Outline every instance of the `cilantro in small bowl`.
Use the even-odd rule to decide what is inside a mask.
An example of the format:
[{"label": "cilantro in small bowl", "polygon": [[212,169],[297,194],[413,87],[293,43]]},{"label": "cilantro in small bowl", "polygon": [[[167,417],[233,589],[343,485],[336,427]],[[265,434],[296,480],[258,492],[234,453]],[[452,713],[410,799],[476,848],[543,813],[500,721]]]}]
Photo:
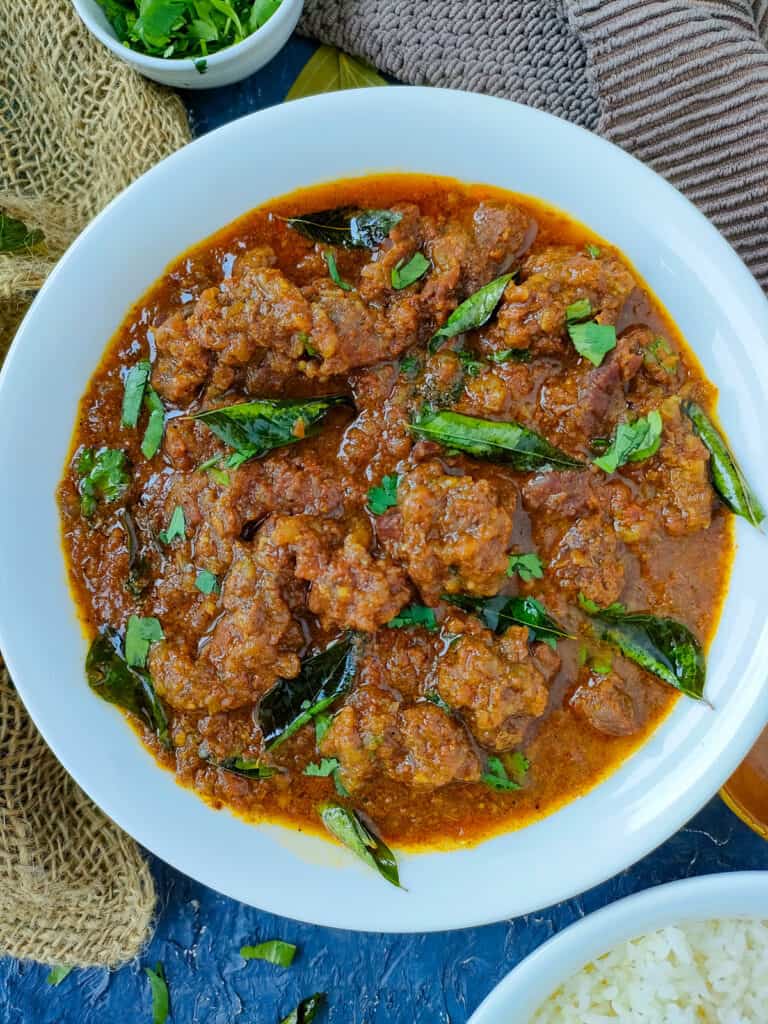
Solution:
[{"label": "cilantro in small bowl", "polygon": [[202,88],[232,83],[249,75],[269,61],[287,41],[301,12],[304,0],[74,0],[75,6],[85,24],[103,43],[142,73],[165,84],[185,88]]}]

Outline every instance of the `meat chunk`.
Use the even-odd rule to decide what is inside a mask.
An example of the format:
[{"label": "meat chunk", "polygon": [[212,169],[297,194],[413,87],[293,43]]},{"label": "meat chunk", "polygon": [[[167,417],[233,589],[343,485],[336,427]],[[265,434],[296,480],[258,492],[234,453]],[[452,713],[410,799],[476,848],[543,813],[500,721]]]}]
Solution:
[{"label": "meat chunk", "polygon": [[571,471],[548,471],[531,478],[522,488],[523,505],[529,513],[545,513],[569,518],[576,517],[600,510],[602,501],[601,482],[596,471]]},{"label": "meat chunk", "polygon": [[260,550],[277,565],[284,565],[286,554],[293,558],[295,578],[311,583],[307,604],[310,610],[317,615],[327,630],[336,626],[372,632],[395,616],[410,601],[411,593],[404,572],[386,556],[375,558],[369,553],[372,540],[370,528],[363,519],[353,522],[348,534],[341,525],[323,523],[310,516],[300,515],[291,517],[276,517],[259,541]]},{"label": "meat chunk", "polygon": [[312,325],[311,309],[300,290],[273,266],[274,253],[265,246],[239,257],[232,277],[202,292],[189,316],[179,312],[173,314],[154,332],[158,358],[153,371],[153,385],[169,402],[180,403],[191,400],[202,385],[208,383],[214,393],[222,393],[234,382],[237,371],[251,362],[259,351],[271,353],[288,367],[304,353],[304,344]]},{"label": "meat chunk", "polygon": [[534,239],[536,232],[536,225],[524,210],[510,204],[491,200],[480,202],[472,215],[473,256],[464,270],[465,292],[470,294],[513,267],[517,260]]},{"label": "meat chunk", "polygon": [[149,667],[157,692],[173,707],[182,710],[204,709],[210,713],[235,709],[253,703],[281,677],[293,677],[298,673],[300,664],[297,652],[303,644],[303,636],[279,587],[279,580],[272,574],[263,572],[250,553],[245,548],[237,548],[235,560],[225,582],[221,600],[225,610],[204,642],[198,655],[194,656],[183,642],[167,640],[154,646],[150,652]]},{"label": "meat chunk", "polygon": [[395,550],[428,604],[436,604],[442,592],[495,595],[505,578],[515,499],[510,495],[503,505],[497,487],[488,480],[446,475],[436,461],[422,463],[403,477],[398,488],[398,502],[402,517],[402,533]]},{"label": "meat chunk", "polygon": [[335,717],[320,745],[322,755],[340,760],[342,781],[354,793],[381,774],[406,785],[423,789],[433,789],[455,781],[477,781],[480,776],[480,763],[465,732],[457,721],[432,704],[424,703],[402,708],[398,700],[381,688],[367,685],[357,690],[346,705]]},{"label": "meat chunk", "polygon": [[[513,626],[499,639],[476,623],[452,619],[446,625],[447,631],[460,633],[460,639],[453,644],[441,660],[438,670],[438,692],[451,707],[464,715],[473,734],[483,746],[499,751],[511,749],[522,740],[531,722],[543,715],[547,707],[549,694],[546,675],[528,644],[527,629]],[[558,670],[550,662],[546,667],[550,678]]]},{"label": "meat chunk", "polygon": [[648,480],[657,487],[657,500],[661,509],[661,518],[668,532],[676,537],[706,529],[710,526],[714,499],[709,473],[709,452],[693,431],[691,424],[681,412],[678,397],[665,400],[660,410],[663,421],[662,442],[653,466],[649,466],[647,473]]},{"label": "meat chunk", "polygon": [[386,318],[373,308],[365,304],[357,293],[343,291],[331,281],[320,281],[311,286],[314,297],[311,309],[312,321],[310,335],[311,343],[322,361],[309,361],[302,368],[307,375],[323,379],[396,356],[415,341],[415,337],[395,334]]},{"label": "meat chunk", "polygon": [[486,335],[496,348],[533,349],[539,353],[560,352],[566,335],[566,308],[578,299],[588,299],[599,323],[614,324],[625,302],[636,285],[632,275],[620,261],[609,255],[593,260],[583,250],[570,246],[551,246],[540,250],[528,258],[523,265],[521,284],[508,286],[494,326]]},{"label": "meat chunk", "polygon": [[626,736],[638,732],[644,727],[647,716],[646,704],[641,687],[624,679],[615,670],[606,674],[588,673],[587,678],[579,685],[570,699],[570,705],[577,714],[599,732],[611,736]]},{"label": "meat chunk", "polygon": [[400,714],[400,724],[402,741],[406,754],[394,773],[398,779],[412,786],[437,788],[455,781],[477,781],[481,773],[477,755],[470,745],[465,731],[459,722],[432,703],[424,702],[409,708]]},{"label": "meat chunk", "polygon": [[621,557],[618,540],[609,520],[604,515],[596,514],[579,520],[564,533],[549,565],[550,571],[561,587],[574,594],[583,593],[585,597],[604,607],[618,599],[623,589],[625,570]]}]

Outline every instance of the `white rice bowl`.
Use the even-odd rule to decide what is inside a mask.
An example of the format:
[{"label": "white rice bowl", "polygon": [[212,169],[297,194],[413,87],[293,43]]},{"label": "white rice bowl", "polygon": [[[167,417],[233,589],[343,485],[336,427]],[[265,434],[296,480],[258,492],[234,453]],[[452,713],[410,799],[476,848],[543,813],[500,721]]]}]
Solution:
[{"label": "white rice bowl", "polygon": [[535,1014],[530,1024],[609,1024],[618,1020],[625,1024],[765,1024],[768,1019],[768,920],[715,919],[669,926],[621,944],[577,972],[548,998]]}]

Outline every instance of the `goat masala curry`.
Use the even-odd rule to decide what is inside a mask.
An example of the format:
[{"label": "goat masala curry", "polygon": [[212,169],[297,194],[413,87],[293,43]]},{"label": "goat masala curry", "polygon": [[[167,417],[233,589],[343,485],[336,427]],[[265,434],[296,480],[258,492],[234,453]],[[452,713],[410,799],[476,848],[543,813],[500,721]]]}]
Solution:
[{"label": "goat masala curry", "polygon": [[586,792],[641,744],[677,700],[703,697],[705,648],[716,624],[733,554],[731,511],[758,523],[764,515],[711,418],[716,393],[668,317],[620,253],[560,212],[528,197],[421,176],[389,175],[323,185],[267,203],[183,255],[129,312],[84,395],[59,499],[72,586],[90,637],[86,676],[96,692],[124,708],[158,760],[215,806],[225,805],[250,818],[330,831],[395,882],[398,872],[387,842],[407,847],[456,846],[523,825]]}]

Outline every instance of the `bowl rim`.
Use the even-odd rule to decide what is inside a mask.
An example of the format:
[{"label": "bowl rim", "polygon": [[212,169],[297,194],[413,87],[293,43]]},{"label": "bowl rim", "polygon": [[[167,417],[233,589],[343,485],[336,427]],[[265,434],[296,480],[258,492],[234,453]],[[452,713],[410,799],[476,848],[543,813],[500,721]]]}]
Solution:
[{"label": "bowl rim", "polygon": [[279,7],[266,23],[240,41],[211,54],[197,57],[167,58],[145,54],[126,46],[117,38],[110,24],[107,31],[94,19],[88,6],[92,2],[98,6],[97,0],[71,0],[83,23],[92,34],[113,53],[136,67],[154,71],[181,72],[187,73],[200,61],[206,61],[206,70],[210,70],[228,63],[264,42],[267,36],[280,29],[283,21],[287,21],[292,16],[292,9],[303,6],[304,0],[282,0]]},{"label": "bowl rim", "polygon": [[[558,835],[570,840],[586,806],[600,801],[594,796],[616,782],[615,793],[634,772],[635,755],[595,789],[519,833],[503,833],[473,848],[417,855],[401,854],[404,879],[430,877],[418,899],[388,890],[379,898],[371,886],[384,884],[374,877],[364,883],[352,877],[354,864],[333,862],[347,899],[334,902],[323,895],[302,902],[300,891],[276,894],[263,883],[245,885],[237,874],[222,870],[223,855],[214,844],[235,831],[226,825],[214,829],[208,842],[192,853],[166,823],[151,819],[120,792],[104,771],[95,771],[65,733],[66,721],[48,706],[35,679],[50,656],[27,650],[8,624],[18,618],[21,603],[0,592],[0,639],[20,694],[45,738],[74,779],[121,827],[166,861],[217,890],[269,911],[323,925],[362,930],[423,932],[485,924],[553,904],[596,885],[649,852],[685,823],[711,796],[739,762],[768,716],[768,680],[761,663],[758,674],[754,650],[749,657],[750,687],[738,702],[732,698],[706,753],[688,741],[684,752],[689,766],[705,769],[690,782],[653,786],[664,806],[631,822],[631,839],[602,850],[600,859],[573,864],[571,872],[552,875],[541,893],[507,884],[502,900],[496,888],[470,907],[467,900],[439,900],[431,894],[446,873],[454,880],[480,849],[483,862],[499,866],[518,835],[531,834],[531,843],[540,844],[555,820]],[[497,98],[455,91],[412,86],[324,94],[256,112],[200,137],[147,172],[116,198],[94,219],[59,262],[30,309],[0,373],[0,423],[14,433],[12,378],[20,376],[44,339],[35,335],[50,297],[66,280],[76,278],[81,258],[109,235],[113,222],[130,236],[121,207],[129,211],[173,180],[178,168],[196,168],[206,153],[220,159],[221,147],[283,137],[284,162],[305,186],[311,176],[296,161],[307,151],[299,127],[331,122],[348,132],[347,116],[380,138],[379,118],[386,118],[398,137],[410,117],[412,125],[426,116],[444,120],[452,139],[457,118],[486,142],[488,125],[505,125],[537,130],[546,146],[581,144],[590,157],[606,156],[611,175],[626,173],[630,183],[644,182],[655,197],[672,203],[695,242],[696,269],[718,267],[739,313],[761,329],[768,324],[768,302],[749,272],[713,226],[667,182],[613,144],[554,116]],[[453,174],[437,161],[431,166],[432,138],[422,166],[393,167],[391,161],[373,164],[339,154],[345,169],[329,178],[359,175],[407,170],[427,174]],[[187,797],[208,815],[210,811],[194,793],[176,787],[173,808],[179,819],[198,819],[188,806]],[[4,563],[12,573],[13,556],[0,531],[0,575]],[[642,755],[652,743],[657,753],[669,718],[638,752]],[[303,875],[294,871],[291,877],[307,889],[316,876],[302,865]],[[242,826],[257,834],[286,833],[280,826]],[[108,706],[87,713],[106,727]],[[14,457],[0,448],[0,469],[11,469]],[[760,621],[759,645],[768,645],[768,621]],[[11,523],[14,485],[11,480],[6,518]],[[688,724],[701,710],[687,706],[683,716]],[[120,320],[137,296],[131,294],[120,308]],[[188,186],[190,195],[207,186],[202,180]],[[486,892],[480,875],[469,890]],[[474,170],[458,177],[477,182]],[[318,861],[315,846],[304,860]],[[131,732],[130,739],[145,758],[146,754]],[[31,667],[27,676],[20,669],[22,660]],[[317,848],[336,850],[320,839]],[[151,761],[153,772],[167,775]],[[187,247],[181,240],[174,256]],[[198,230],[198,239],[213,232]]]},{"label": "bowl rim", "polygon": [[716,872],[657,885],[613,902],[574,922],[545,942],[516,965],[489,994],[470,1017],[468,1024],[530,1024],[531,1016],[553,992],[584,966],[624,942],[664,927],[719,918],[762,920],[768,918],[768,872],[758,870]]}]

